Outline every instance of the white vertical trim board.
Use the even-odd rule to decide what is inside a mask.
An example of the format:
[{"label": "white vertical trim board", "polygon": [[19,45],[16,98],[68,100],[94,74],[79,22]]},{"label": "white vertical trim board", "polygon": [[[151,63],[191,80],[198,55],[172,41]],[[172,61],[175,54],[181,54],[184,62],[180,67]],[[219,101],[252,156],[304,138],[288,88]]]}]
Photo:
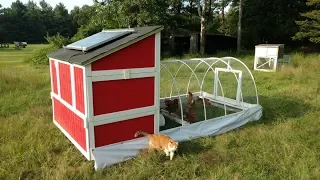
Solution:
[{"label": "white vertical trim board", "polygon": [[[87,116],[90,122],[91,120],[92,122],[94,114],[93,113],[93,96],[92,81],[93,83],[92,77],[89,76],[89,78],[87,75],[86,80],[86,92],[87,106],[86,104],[87,108]],[[87,71],[91,71],[91,65],[90,65],[88,66],[87,66],[85,70],[86,72],[87,73],[88,73]]]},{"label": "white vertical trim board", "polygon": [[53,116],[52,120],[54,121],[55,120],[55,116],[54,113],[55,115],[55,110],[54,105],[55,107],[54,102],[54,98],[53,100],[51,93],[52,93],[51,91],[50,95],[52,102],[52,118]]},{"label": "white vertical trim board", "polygon": [[70,69],[70,76],[71,80],[70,78],[71,82],[70,80],[71,84],[71,89],[72,101],[72,105],[75,109],[76,107],[76,98],[75,83],[75,79],[74,70],[74,66],[71,64],[69,65]]},{"label": "white vertical trim board", "polygon": [[92,76],[92,71],[91,64],[90,64],[86,66],[85,67],[85,76]]},{"label": "white vertical trim board", "polygon": [[90,141],[90,130],[88,120],[88,110],[87,103],[88,105],[87,98],[87,88],[86,69],[85,67],[77,65],[74,64],[74,67],[81,68],[82,70],[83,82],[83,93],[82,95],[84,99],[84,117],[85,115],[84,123],[86,134],[86,143],[88,152],[88,160],[92,160],[93,157],[91,152]]},{"label": "white vertical trim board", "polygon": [[60,87],[60,75],[59,66],[59,62],[55,60],[54,63],[54,64],[56,68],[56,74],[57,84],[58,96],[62,97],[61,96]]},{"label": "white vertical trim board", "polygon": [[86,137],[87,147],[89,155],[89,160],[92,160],[93,156],[92,157],[91,147],[92,149],[91,144],[90,138],[91,136],[91,131],[89,123],[88,114],[88,106],[87,89],[87,79],[86,74],[87,68],[83,67],[84,66],[79,66],[75,65],[75,67],[78,67],[82,69],[83,81],[83,89],[84,107],[85,119],[86,133]]},{"label": "white vertical trim board", "polygon": [[91,122],[92,122],[94,118],[93,111],[93,103],[92,76],[91,78],[92,73],[91,64],[85,66],[84,73],[84,89],[85,107],[85,113],[86,119],[88,126],[88,142],[90,151],[90,155],[92,159],[93,158],[91,150],[93,148],[95,148],[94,134],[94,130],[93,126]]},{"label": "white vertical trim board", "polygon": [[155,81],[155,101],[154,99],[156,109],[154,119],[155,119],[154,124],[154,132],[155,134],[159,133],[159,129],[160,129],[159,125],[160,105],[160,60],[161,60],[160,56],[161,52],[161,33],[159,32],[155,34],[155,66],[156,70]]},{"label": "white vertical trim board", "polygon": [[90,152],[89,150],[91,160],[94,160],[94,156],[92,154],[92,149],[96,148],[95,147],[95,141],[94,130],[94,126],[92,122],[89,122],[88,129],[88,136],[89,144],[90,150],[89,148]]},{"label": "white vertical trim board", "polygon": [[[91,154],[90,141],[89,142],[90,135],[89,137],[90,133],[90,130],[88,126],[86,129],[85,127],[86,142],[87,154],[87,158],[88,160],[92,160],[92,156],[93,157]],[[87,123],[85,120],[84,123]]]},{"label": "white vertical trim board", "polygon": [[72,137],[67,131],[62,128],[64,127],[61,127],[57,121],[53,120],[54,123],[63,133],[76,147],[88,160],[90,160],[88,155],[90,154],[84,150]]},{"label": "white vertical trim board", "polygon": [[49,59],[49,64],[50,76],[51,88],[51,92],[55,91],[54,90],[53,80],[52,69],[51,64],[52,62],[53,66],[55,66],[54,61],[55,60]]}]

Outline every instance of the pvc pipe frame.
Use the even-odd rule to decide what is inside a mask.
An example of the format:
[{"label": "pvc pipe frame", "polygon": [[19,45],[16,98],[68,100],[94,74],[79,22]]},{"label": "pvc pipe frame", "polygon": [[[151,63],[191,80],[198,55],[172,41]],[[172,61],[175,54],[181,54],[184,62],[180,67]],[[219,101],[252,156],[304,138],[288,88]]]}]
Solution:
[{"label": "pvc pipe frame", "polygon": [[[215,95],[218,87],[215,86],[219,85],[223,98],[225,98],[223,88],[221,83],[218,77],[218,69],[217,71],[213,69],[213,64],[214,66],[217,62],[221,62],[224,63],[227,67],[227,71],[225,72],[229,72],[233,73],[237,81],[238,86],[237,89],[237,97],[239,97],[239,93],[240,93],[240,97],[239,101],[243,102],[242,90],[241,89],[242,73],[239,74],[239,79],[235,73],[235,72],[240,70],[234,70],[230,65],[230,61],[235,61],[241,64],[246,69],[250,76],[252,80],[255,89],[256,99],[256,104],[259,104],[258,94],[256,84],[253,76],[250,70],[249,69],[243,62],[236,58],[232,57],[223,57],[221,58],[212,57],[208,58],[195,58],[187,60],[173,60],[161,62],[161,68],[160,72],[164,69],[168,72],[172,79],[172,81],[170,93],[170,98],[172,97],[173,87],[175,87],[175,89],[179,95],[179,99],[181,112],[181,123],[183,127],[183,114],[182,101],[180,95],[181,94],[178,87],[179,87],[177,82],[176,81],[176,77],[182,67],[186,66],[191,72],[187,87],[186,94],[188,93],[191,80],[192,76],[194,75],[198,84],[200,88],[200,94],[202,97],[202,92],[204,81],[210,69],[216,75],[215,80],[217,84],[214,84],[215,93]],[[202,79],[201,84],[195,72],[199,66],[204,63],[208,66],[208,67]],[[169,69],[168,70],[167,64],[181,64],[179,68],[177,70],[174,76]],[[187,63],[190,62],[195,62],[197,61],[199,62],[193,70]],[[204,107],[204,112],[205,120],[207,120],[206,108],[206,104],[204,100],[204,98],[202,98],[203,103]],[[226,114],[226,105],[224,102],[224,106],[225,116]],[[210,65],[209,62],[213,62]]]}]

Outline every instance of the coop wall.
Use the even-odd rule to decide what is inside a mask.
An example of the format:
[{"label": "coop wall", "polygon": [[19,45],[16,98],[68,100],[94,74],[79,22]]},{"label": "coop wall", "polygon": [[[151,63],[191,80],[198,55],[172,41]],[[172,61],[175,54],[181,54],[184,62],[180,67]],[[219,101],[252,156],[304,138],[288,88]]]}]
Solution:
[{"label": "coop wall", "polygon": [[158,133],[159,100],[160,44],[160,33],[149,36],[144,39],[100,59],[87,66],[86,67],[86,87],[88,94],[88,111],[90,139],[90,148],[93,148],[115,144],[134,139],[134,133],[140,129],[149,133]]},{"label": "coop wall", "polygon": [[53,119],[54,123],[65,135],[80,151],[86,158],[90,159],[89,147],[88,140],[88,129],[85,127],[87,126],[85,108],[85,93],[84,68],[80,66],[73,65],[59,60],[54,59],[50,59],[51,90],[51,95],[53,110]]}]

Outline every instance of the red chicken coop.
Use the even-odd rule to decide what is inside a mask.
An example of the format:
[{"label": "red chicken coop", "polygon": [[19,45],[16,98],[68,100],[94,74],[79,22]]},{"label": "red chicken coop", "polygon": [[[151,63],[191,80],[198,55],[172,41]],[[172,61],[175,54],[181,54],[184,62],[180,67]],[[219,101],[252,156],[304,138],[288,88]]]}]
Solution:
[{"label": "red chicken coop", "polygon": [[58,50],[48,54],[50,64],[51,84],[51,96],[53,107],[53,122],[64,134],[80,151],[88,160],[93,160],[92,150],[99,147],[105,147],[134,139],[133,135],[137,130],[141,130],[151,133],[159,133],[159,83],[160,61],[160,33],[163,28],[162,26],[152,26],[148,27],[110,30],[104,30],[98,33],[68,45]]}]

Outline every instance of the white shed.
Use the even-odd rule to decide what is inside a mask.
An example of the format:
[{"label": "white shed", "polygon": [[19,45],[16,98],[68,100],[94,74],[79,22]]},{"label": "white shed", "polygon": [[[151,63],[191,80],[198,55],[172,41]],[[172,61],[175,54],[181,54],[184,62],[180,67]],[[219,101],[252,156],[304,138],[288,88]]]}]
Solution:
[{"label": "white shed", "polygon": [[288,59],[289,58],[285,55],[284,54],[284,44],[260,44],[255,46],[255,51],[254,66],[254,70],[269,71],[276,71],[278,64],[280,60]]}]

